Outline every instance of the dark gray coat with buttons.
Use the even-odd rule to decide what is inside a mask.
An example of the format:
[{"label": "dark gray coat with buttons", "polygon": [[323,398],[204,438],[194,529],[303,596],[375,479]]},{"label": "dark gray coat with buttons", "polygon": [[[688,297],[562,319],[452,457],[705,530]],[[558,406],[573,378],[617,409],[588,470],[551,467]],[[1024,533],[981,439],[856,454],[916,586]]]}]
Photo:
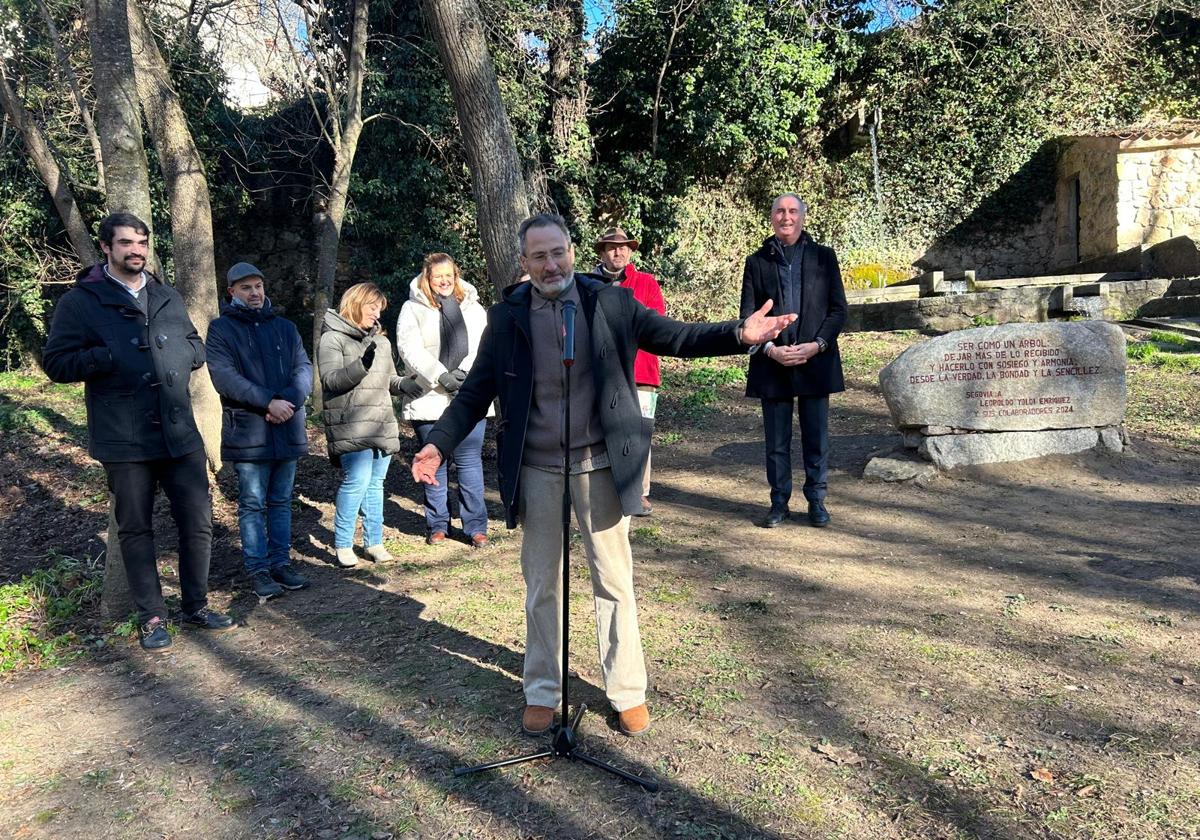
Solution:
[{"label": "dark gray coat with buttons", "polygon": [[143,315],[132,296],[104,276],[102,263],[80,272],[77,283],[57,304],[41,363],[48,376],[55,382],[84,382],[90,454],[100,462],[127,462],[182,457],[204,446],[194,421],[188,388],[191,372],[205,364],[205,347],[178,292],[147,273],[147,315]]},{"label": "dark gray coat with buttons", "polygon": [[[711,324],[690,324],[669,319],[635,301],[630,291],[587,275],[575,274],[584,316],[588,319],[597,406],[615,484],[626,516],[642,510],[642,474],[649,449],[653,421],[642,418],[634,377],[634,362],[638,348],[657,355],[696,357],[736,354],[745,350],[736,338],[736,321]],[[520,495],[519,480],[533,389],[533,374],[530,323],[531,284],[527,282],[506,288],[502,301],[491,306],[476,360],[458,393],[435,426],[428,439],[446,458],[474,427],[498,397],[501,417],[497,429],[499,487],[509,529],[516,526]]]}]

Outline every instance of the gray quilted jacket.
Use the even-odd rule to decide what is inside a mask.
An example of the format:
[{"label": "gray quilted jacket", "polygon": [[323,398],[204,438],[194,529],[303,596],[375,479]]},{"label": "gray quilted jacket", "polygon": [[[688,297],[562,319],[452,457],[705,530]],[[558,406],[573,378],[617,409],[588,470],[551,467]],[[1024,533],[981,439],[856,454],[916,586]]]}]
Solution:
[{"label": "gray quilted jacket", "polygon": [[[374,448],[387,455],[399,452],[399,429],[391,397],[402,393],[391,350],[391,344],[376,325],[367,331],[348,321],[331,308],[325,315],[317,356],[319,375],[324,399],[323,416],[330,459],[337,466],[342,454]],[[363,366],[362,355],[372,343],[376,348],[374,360],[369,370]]]}]

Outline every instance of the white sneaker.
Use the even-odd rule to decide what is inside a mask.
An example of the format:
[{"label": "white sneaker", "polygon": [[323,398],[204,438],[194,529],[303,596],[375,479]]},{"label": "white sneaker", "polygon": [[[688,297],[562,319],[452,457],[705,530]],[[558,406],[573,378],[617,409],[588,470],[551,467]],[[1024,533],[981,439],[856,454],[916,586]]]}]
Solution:
[{"label": "white sneaker", "polygon": [[344,568],[351,568],[358,565],[358,559],[355,554],[353,548],[337,548],[335,551],[337,564]]},{"label": "white sneaker", "polygon": [[370,560],[378,563],[389,562],[395,559],[386,549],[382,544],[365,547],[365,553]]}]

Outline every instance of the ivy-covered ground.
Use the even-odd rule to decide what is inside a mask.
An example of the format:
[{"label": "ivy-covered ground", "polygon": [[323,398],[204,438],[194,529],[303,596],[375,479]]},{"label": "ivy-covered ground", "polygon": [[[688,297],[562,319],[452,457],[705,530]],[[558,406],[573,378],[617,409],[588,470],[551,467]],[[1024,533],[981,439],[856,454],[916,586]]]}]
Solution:
[{"label": "ivy-covered ground", "polygon": [[[859,334],[844,339],[850,390],[834,399],[831,527],[820,532],[797,522],[768,532],[752,526],[765,502],[758,410],[741,397],[741,370],[716,363],[670,364],[657,437],[653,517],[634,521],[636,575],[651,684],[652,732],[634,741],[617,733],[599,687],[587,576],[579,566],[573,580],[574,696],[588,703],[582,733],[589,752],[663,782],[655,795],[573,762],[538,763],[468,778],[453,777],[453,767],[537,748],[518,732],[523,624],[517,536],[496,528],[491,549],[423,545],[415,489],[399,463],[389,477],[386,519],[394,563],[342,571],[328,563],[334,473],[319,452],[302,463],[296,506],[296,557],[315,585],[259,607],[239,573],[232,484],[223,477],[217,493],[212,601],[238,616],[238,630],[214,638],[183,632],[168,656],[145,656],[124,630],[98,623],[91,566],[107,519],[103,475],[79,447],[85,424],[79,389],[50,385],[38,374],[0,374],[0,582],[0,669],[0,836],[26,838],[660,838],[1151,838],[1200,836],[1200,428],[1199,374],[1185,365],[1131,361],[1129,427],[1134,446],[1125,456],[1055,458],[941,477],[926,488],[865,483],[859,476],[869,455],[894,443],[874,376],[914,335]],[[160,544],[167,580],[172,580],[174,540]]]}]

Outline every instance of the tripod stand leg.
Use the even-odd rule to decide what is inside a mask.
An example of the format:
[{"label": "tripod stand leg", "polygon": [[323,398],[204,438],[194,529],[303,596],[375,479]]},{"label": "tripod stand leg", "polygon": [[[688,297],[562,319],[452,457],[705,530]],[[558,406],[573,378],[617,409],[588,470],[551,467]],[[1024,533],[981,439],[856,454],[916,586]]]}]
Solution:
[{"label": "tripod stand leg", "polygon": [[555,751],[551,749],[524,756],[506,759],[468,767],[456,768],[454,772],[455,777],[513,765],[555,756]]},{"label": "tripod stand leg", "polygon": [[658,792],[659,784],[657,780],[640,777],[599,760],[579,750],[570,752],[570,758],[577,759],[629,781],[639,785],[649,792]]}]

